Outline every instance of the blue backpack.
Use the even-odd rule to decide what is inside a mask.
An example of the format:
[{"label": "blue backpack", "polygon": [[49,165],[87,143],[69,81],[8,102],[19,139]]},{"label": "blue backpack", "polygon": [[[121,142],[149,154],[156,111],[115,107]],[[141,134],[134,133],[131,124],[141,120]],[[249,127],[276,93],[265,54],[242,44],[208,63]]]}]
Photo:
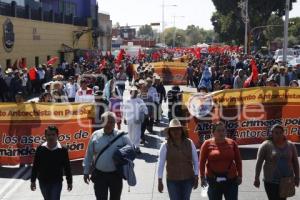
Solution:
[{"label": "blue backpack", "polygon": [[129,186],[135,186],[137,182],[134,170],[134,164],[133,162],[136,157],[136,154],[133,147],[129,145],[125,145],[125,146],[119,149],[114,152],[113,159],[117,168],[117,170],[123,179],[126,180]]}]

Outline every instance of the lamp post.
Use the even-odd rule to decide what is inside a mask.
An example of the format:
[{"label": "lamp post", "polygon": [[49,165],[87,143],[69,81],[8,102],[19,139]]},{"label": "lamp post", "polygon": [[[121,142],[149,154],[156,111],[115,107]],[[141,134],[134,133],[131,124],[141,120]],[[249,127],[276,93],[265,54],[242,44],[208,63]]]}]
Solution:
[{"label": "lamp post", "polygon": [[290,4],[290,0],[286,0],[285,13],[284,30],[284,35],[283,52],[283,63],[287,63],[287,58],[288,42],[288,34],[289,20],[289,16]]},{"label": "lamp post", "polygon": [[245,56],[248,52],[248,26],[249,22],[248,9],[248,0],[244,0],[244,1],[240,3],[239,7],[242,9],[241,12],[242,17],[243,21],[245,24],[245,39],[244,44]]},{"label": "lamp post", "polygon": [[259,26],[255,27],[250,30],[250,36],[252,36],[254,31],[258,29],[262,29],[272,27],[281,27],[284,25],[266,25],[262,26]]},{"label": "lamp post", "polygon": [[162,43],[165,44],[165,38],[164,34],[165,24],[165,7],[177,7],[177,5],[173,4],[175,5],[166,5],[164,0],[162,0]]}]

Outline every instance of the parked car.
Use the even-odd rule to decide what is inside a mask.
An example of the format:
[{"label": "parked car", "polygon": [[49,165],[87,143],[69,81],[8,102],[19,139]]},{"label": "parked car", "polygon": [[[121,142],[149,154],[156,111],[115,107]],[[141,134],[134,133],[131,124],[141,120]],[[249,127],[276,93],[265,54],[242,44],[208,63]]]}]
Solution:
[{"label": "parked car", "polygon": [[[298,52],[296,50],[292,49],[289,48],[287,52],[287,56],[296,57],[298,56]],[[273,57],[274,60],[276,60],[281,56],[283,56],[283,49],[277,49],[275,52],[274,56]]]},{"label": "parked car", "polygon": [[[277,63],[282,63],[283,61],[283,56],[278,56],[276,60],[274,61]],[[287,61],[288,63],[296,57],[292,56],[289,56],[288,54],[287,59]]]}]

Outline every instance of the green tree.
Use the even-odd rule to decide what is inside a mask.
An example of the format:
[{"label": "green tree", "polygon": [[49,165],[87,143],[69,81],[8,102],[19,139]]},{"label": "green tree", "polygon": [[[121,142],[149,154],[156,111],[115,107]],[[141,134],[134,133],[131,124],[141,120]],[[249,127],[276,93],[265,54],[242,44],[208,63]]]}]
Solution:
[{"label": "green tree", "polygon": [[[245,29],[244,27],[244,23],[242,19],[242,14],[241,9],[239,5],[244,0],[212,0],[215,6],[217,11],[213,15],[211,19],[215,32],[218,33],[221,41],[226,42],[234,40],[238,43],[243,43],[244,39],[244,33]],[[249,30],[254,27],[267,25],[268,20],[273,13],[280,17],[284,15],[285,11],[285,0],[249,0],[249,8],[248,10],[250,22],[249,23]],[[258,30],[257,37],[261,37],[261,32],[264,30]],[[296,0],[291,0],[291,10],[292,8],[292,3],[296,2]]]},{"label": "green tree", "polygon": [[300,39],[300,17],[295,17],[297,18],[291,18],[289,22],[290,22],[289,25],[289,35],[292,36],[293,36]]},{"label": "green tree", "polygon": [[151,38],[153,37],[154,33],[152,27],[149,25],[144,25],[140,27],[138,32],[138,36],[142,37]]},{"label": "green tree", "polygon": [[264,34],[267,40],[271,42],[272,41],[276,38],[279,37],[283,37],[283,24],[284,22],[281,17],[277,17],[279,16],[272,14],[274,15],[271,15],[267,23],[270,26],[265,29]]},{"label": "green tree", "polygon": [[[180,29],[176,28],[175,45],[176,47],[180,47],[187,46],[186,41],[186,37],[185,30]],[[173,46],[173,41],[175,28],[173,27],[174,28],[169,28],[165,29],[164,33],[166,44],[169,46]]]}]

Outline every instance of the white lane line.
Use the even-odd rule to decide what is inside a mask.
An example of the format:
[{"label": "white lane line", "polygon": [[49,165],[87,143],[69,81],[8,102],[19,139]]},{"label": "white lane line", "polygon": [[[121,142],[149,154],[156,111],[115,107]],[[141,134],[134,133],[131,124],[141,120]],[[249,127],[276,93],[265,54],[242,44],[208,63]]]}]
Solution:
[{"label": "white lane line", "polygon": [[18,188],[26,182],[27,182],[26,180],[30,177],[31,169],[30,171],[28,167],[28,171],[24,174],[20,180],[17,180],[17,183],[15,184],[14,185],[5,195],[5,196],[2,197],[1,200],[7,200],[15,193]]},{"label": "white lane line", "polygon": [[15,173],[13,177],[11,177],[9,181],[2,187],[1,186],[0,195],[1,197],[5,191],[6,193],[9,187],[10,188],[11,185],[15,183],[13,182],[16,182],[19,177],[20,179],[21,174],[22,174],[29,168],[22,167],[24,168],[22,168]]}]

